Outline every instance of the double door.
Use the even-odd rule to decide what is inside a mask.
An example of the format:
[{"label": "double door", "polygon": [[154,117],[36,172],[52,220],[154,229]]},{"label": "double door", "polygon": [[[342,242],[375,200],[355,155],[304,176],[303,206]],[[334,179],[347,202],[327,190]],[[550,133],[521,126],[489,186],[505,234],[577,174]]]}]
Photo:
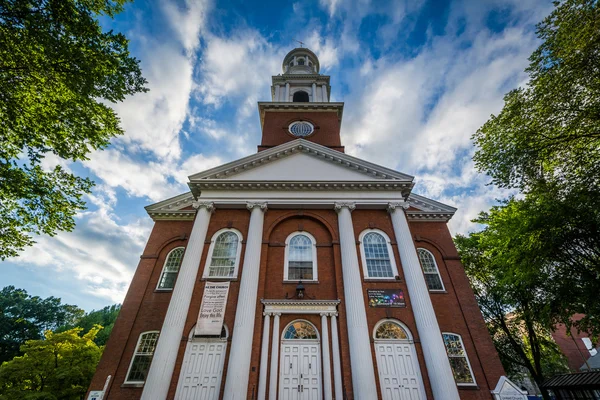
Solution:
[{"label": "double door", "polygon": [[279,400],[321,400],[321,371],[320,367],[321,361],[319,347],[320,345],[318,340],[283,340],[281,346],[279,393]]},{"label": "double door", "polygon": [[177,400],[218,400],[219,396],[227,342],[223,340],[199,340],[192,339],[187,344],[175,398]]},{"label": "double door", "polygon": [[380,341],[375,341],[375,346],[382,396],[383,400],[424,400],[426,399],[421,375],[414,343],[409,341],[393,340],[382,340]]}]

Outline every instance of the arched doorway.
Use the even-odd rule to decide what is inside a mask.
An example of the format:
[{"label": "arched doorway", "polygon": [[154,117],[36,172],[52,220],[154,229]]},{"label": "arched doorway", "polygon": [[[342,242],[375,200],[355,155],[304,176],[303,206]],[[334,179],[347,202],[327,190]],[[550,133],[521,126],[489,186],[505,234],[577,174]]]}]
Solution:
[{"label": "arched doorway", "polygon": [[293,94],[293,102],[309,102],[309,94],[306,92],[301,90],[299,91],[298,91]]},{"label": "arched doorway", "polygon": [[396,320],[386,319],[377,323],[374,330],[374,342],[382,396],[383,400],[402,400],[408,398],[414,400],[426,400],[422,378],[415,347],[410,330],[403,324]]},{"label": "arched doorway", "polygon": [[227,344],[228,330],[224,324],[220,336],[210,337],[194,337],[194,328],[192,328],[188,340],[175,396],[175,400],[217,400],[219,397]]},{"label": "arched doorway", "polygon": [[320,400],[322,391],[321,370],[320,342],[317,330],[313,324],[304,320],[295,320],[285,328],[282,335],[279,389],[279,400]]}]

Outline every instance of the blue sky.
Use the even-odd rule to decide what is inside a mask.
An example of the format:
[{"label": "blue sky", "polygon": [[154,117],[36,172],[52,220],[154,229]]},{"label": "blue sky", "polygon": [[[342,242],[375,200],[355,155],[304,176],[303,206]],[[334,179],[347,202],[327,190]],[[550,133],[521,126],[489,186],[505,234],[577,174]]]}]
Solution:
[{"label": "blue sky", "polygon": [[465,233],[476,228],[469,220],[507,194],[485,184],[490,180],[475,171],[471,158],[474,148],[469,138],[491,115],[501,109],[505,92],[526,83],[527,58],[536,47],[535,24],[551,11],[551,1],[531,0],[385,1],[381,0],[249,1],[190,0],[173,2],[157,1],[136,1],[114,20],[103,20],[104,27],[125,33],[131,39],[130,50],[140,60],[150,91],[115,105],[126,134],[114,140],[109,149],[93,153],[87,162],[74,164],[47,157],[44,164],[49,167],[59,163],[82,175],[91,177],[97,184],[87,201],[89,208],[78,216],[75,231],[37,239],[37,243],[17,257],[1,263],[0,285],[15,285],[39,296],[55,296],[89,310],[122,301],[153,224],[142,207],[187,191],[187,175],[254,153],[261,137],[256,101],[270,101],[270,76],[281,73],[282,58],[301,40],[320,57],[321,72],[332,76],[332,101],[346,102],[341,138],[349,154],[416,176],[415,192],[460,208],[450,224],[453,233]]}]

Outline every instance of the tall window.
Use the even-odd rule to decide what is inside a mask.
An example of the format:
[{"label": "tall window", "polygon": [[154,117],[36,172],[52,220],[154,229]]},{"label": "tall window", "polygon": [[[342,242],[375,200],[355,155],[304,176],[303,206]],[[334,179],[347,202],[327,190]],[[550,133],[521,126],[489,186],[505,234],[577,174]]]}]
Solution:
[{"label": "tall window", "polygon": [[159,334],[158,330],[157,331],[145,332],[140,335],[130,365],[129,370],[127,374],[126,383],[141,383],[145,382],[146,378],[157,342]]},{"label": "tall window", "polygon": [[231,229],[222,229],[216,233],[211,240],[211,244],[209,250],[209,254],[203,276],[205,278],[235,278],[237,274],[241,249],[241,235],[237,230]]},{"label": "tall window", "polygon": [[293,102],[309,102],[309,94],[305,91],[300,90],[300,91],[295,92],[293,95]]},{"label": "tall window", "polygon": [[157,289],[170,290],[174,288],[175,283],[176,279],[182,260],[184,251],[184,247],[179,247],[174,249],[168,254],[164,264],[158,284]]},{"label": "tall window", "polygon": [[435,259],[432,253],[425,249],[419,248],[417,250],[422,267],[425,279],[429,290],[432,291],[443,291],[444,288]]},{"label": "tall window", "polygon": [[382,231],[374,230],[365,230],[360,236],[359,240],[361,244],[361,253],[363,265],[364,278],[393,279],[398,275],[389,238]]},{"label": "tall window", "polygon": [[286,249],[284,273],[284,280],[317,280],[316,241],[313,236],[306,232],[296,232],[287,237],[286,244]]},{"label": "tall window", "polygon": [[460,335],[452,333],[443,333],[442,335],[451,367],[454,375],[455,381],[458,385],[476,385],[472,370]]}]

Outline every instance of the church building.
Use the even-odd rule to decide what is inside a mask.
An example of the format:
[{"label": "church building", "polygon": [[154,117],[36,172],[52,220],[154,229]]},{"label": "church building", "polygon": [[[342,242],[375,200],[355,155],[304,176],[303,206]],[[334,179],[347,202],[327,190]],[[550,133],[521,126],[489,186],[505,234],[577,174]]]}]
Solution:
[{"label": "church building", "polygon": [[493,399],[496,385],[505,381],[503,370],[446,225],[457,209],[413,193],[414,177],[346,154],[340,135],[344,103],[330,101],[330,77],[320,74],[319,58],[307,48],[295,48],[284,57],[281,74],[272,77],[271,101],[258,103],[262,136],[257,153],[203,172],[189,171],[189,191],[145,208],[155,223],[90,388],[89,398],[161,400],[166,399],[190,400],[245,399],[262,400]]}]

